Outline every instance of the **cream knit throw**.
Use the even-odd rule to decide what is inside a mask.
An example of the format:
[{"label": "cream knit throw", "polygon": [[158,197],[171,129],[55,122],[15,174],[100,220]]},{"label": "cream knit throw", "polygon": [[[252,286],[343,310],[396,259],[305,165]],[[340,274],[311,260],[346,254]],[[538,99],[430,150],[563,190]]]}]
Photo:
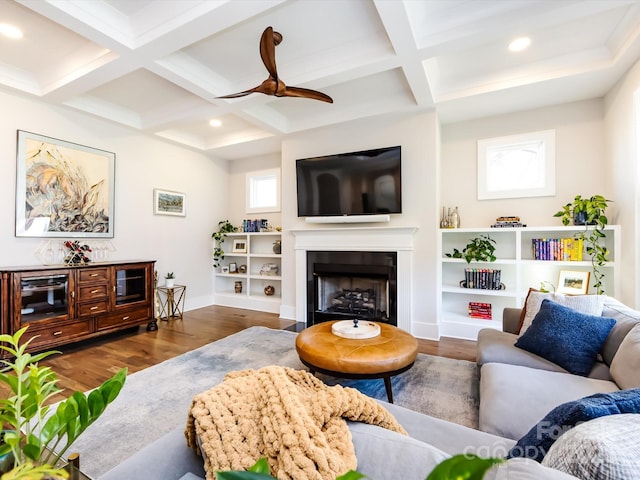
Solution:
[{"label": "cream knit throw", "polygon": [[239,371],[228,373],[222,383],[194,397],[189,413],[185,434],[188,445],[200,454],[204,453],[207,480],[214,480],[216,470],[246,470],[262,456],[268,459],[272,475],[281,480],[331,480],[357,467],[354,448],[346,419],[368,423],[406,434],[403,428],[388,411],[375,401],[354,389],[339,386],[329,387],[307,372],[279,366],[271,366],[256,370]]}]

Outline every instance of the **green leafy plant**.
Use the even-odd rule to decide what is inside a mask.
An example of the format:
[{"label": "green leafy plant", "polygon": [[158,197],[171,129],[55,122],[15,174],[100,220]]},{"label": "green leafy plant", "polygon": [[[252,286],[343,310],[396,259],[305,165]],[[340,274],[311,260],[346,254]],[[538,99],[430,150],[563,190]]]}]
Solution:
[{"label": "green leafy plant", "polygon": [[168,272],[165,276],[166,279],[174,279],[175,277],[173,272]]},{"label": "green leafy plant", "polygon": [[237,229],[227,220],[223,220],[218,223],[218,230],[212,234],[212,238],[214,239],[215,243],[213,257],[214,263],[213,267],[220,267],[220,261],[224,259],[225,253],[222,247],[225,238],[227,234],[235,231]]},{"label": "green leafy plant", "polygon": [[73,442],[103,413],[105,409],[118,395],[126,380],[127,369],[123,368],[99,387],[87,394],[75,392],[67,399],[59,403],[55,411],[50,411],[50,406],[45,404],[62,390],[57,387],[58,377],[51,368],[39,365],[40,361],[59,351],[49,351],[33,354],[27,351],[33,337],[20,345],[20,340],[28,327],[24,327],[12,335],[0,335],[0,347],[10,358],[0,360],[0,381],[10,389],[7,398],[0,399],[0,420],[3,426],[3,443],[0,447],[0,455],[10,454],[13,458],[13,469],[1,476],[1,480],[39,480],[45,478],[67,478],[66,470],[55,467]]},{"label": "green leafy plant", "polygon": [[[507,460],[500,458],[482,458],[472,454],[460,454],[449,458],[438,464],[426,478],[426,480],[482,480],[487,471],[497,464],[503,463]],[[219,480],[275,480],[270,474],[268,462],[265,458],[261,458],[248,471],[236,471],[216,472],[216,478]],[[336,478],[336,480],[357,480],[368,477],[356,471],[350,471]]]},{"label": "green leafy plant", "polygon": [[605,275],[600,269],[608,261],[609,249],[602,241],[606,238],[605,229],[608,224],[608,219],[605,214],[606,209],[611,201],[600,195],[595,195],[588,198],[582,198],[581,195],[576,195],[573,202],[565,204],[553,217],[561,217],[563,225],[567,226],[572,220],[575,225],[585,225],[585,230],[576,234],[575,238],[583,240],[586,246],[586,253],[590,255],[595,282],[594,287],[598,295],[605,294],[602,281]]},{"label": "green leafy plant", "polygon": [[453,249],[453,253],[448,253],[444,256],[451,258],[464,258],[469,263],[473,261],[495,262],[496,258],[494,254],[496,248],[495,246],[496,242],[488,236],[482,235],[479,237],[473,238],[461,252],[455,248]]}]

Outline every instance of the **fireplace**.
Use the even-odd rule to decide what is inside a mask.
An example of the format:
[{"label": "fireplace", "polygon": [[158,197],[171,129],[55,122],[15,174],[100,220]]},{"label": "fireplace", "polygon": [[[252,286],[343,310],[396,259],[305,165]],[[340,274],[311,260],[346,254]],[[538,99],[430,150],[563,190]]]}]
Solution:
[{"label": "fireplace", "polygon": [[330,320],[351,319],[360,319],[382,322],[397,326],[397,252],[339,251],[307,251],[307,313],[306,320],[307,326]]}]

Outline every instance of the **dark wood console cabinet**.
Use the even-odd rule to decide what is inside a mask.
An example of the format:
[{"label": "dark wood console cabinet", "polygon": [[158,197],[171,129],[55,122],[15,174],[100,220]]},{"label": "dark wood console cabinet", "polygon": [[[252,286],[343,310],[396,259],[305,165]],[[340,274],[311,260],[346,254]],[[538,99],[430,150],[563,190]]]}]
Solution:
[{"label": "dark wood console cabinet", "polygon": [[154,261],[125,261],[119,262],[90,264],[81,266],[36,266],[0,268],[0,333],[12,334],[24,326],[30,326],[22,339],[38,336],[31,344],[32,350],[41,350],[90,338],[143,324],[154,322]]}]

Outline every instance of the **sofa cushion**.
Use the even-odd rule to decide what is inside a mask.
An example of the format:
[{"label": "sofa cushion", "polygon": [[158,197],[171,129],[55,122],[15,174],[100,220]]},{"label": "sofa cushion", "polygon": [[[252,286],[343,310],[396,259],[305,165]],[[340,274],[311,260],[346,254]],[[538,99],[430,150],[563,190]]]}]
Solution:
[{"label": "sofa cushion", "polygon": [[540,356],[561,366],[571,373],[584,376],[588,375],[607,336],[615,324],[615,319],[584,314],[545,298],[531,325],[517,341],[515,345],[520,348]]},{"label": "sofa cushion", "polygon": [[576,480],[575,476],[567,474],[558,470],[543,466],[537,462],[528,459],[520,458],[510,459],[506,462],[490,469],[483,477],[484,480],[507,480],[511,479],[524,480],[538,480],[542,479],[547,480]]},{"label": "sofa cushion", "polygon": [[544,465],[565,472],[585,480],[626,480],[637,477],[640,467],[640,414],[620,414],[598,418],[578,425],[562,435],[551,447],[541,463]]},{"label": "sofa cushion", "polygon": [[553,443],[565,432],[580,423],[604,416],[625,413],[640,413],[640,388],[608,393],[600,393],[560,405],[551,411],[522,437],[511,450],[508,455],[509,458],[520,457],[529,458],[541,462]]},{"label": "sofa cushion", "polygon": [[479,426],[482,431],[512,439],[518,439],[524,435],[551,410],[561,404],[597,393],[618,391],[619,389],[614,382],[582,377],[566,373],[554,372],[498,363],[490,363],[482,366],[480,380]]},{"label": "sofa cushion", "polygon": [[534,289],[530,289],[525,302],[521,316],[521,323],[517,333],[521,335],[527,331],[541,306],[543,300],[548,299],[560,304],[571,308],[585,314],[599,316],[602,314],[604,298],[598,295],[578,295],[572,296],[554,293],[540,292]]},{"label": "sofa cushion", "polygon": [[623,304],[613,297],[604,296],[604,304],[602,316],[610,317],[616,319],[616,324],[607,338],[601,352],[604,361],[607,365],[611,364],[622,341],[628,333],[635,325],[640,324],[640,311],[631,308]]},{"label": "sofa cushion", "polygon": [[620,345],[614,358],[610,369],[611,375],[615,382],[623,389],[640,388],[640,324],[632,328]]}]

